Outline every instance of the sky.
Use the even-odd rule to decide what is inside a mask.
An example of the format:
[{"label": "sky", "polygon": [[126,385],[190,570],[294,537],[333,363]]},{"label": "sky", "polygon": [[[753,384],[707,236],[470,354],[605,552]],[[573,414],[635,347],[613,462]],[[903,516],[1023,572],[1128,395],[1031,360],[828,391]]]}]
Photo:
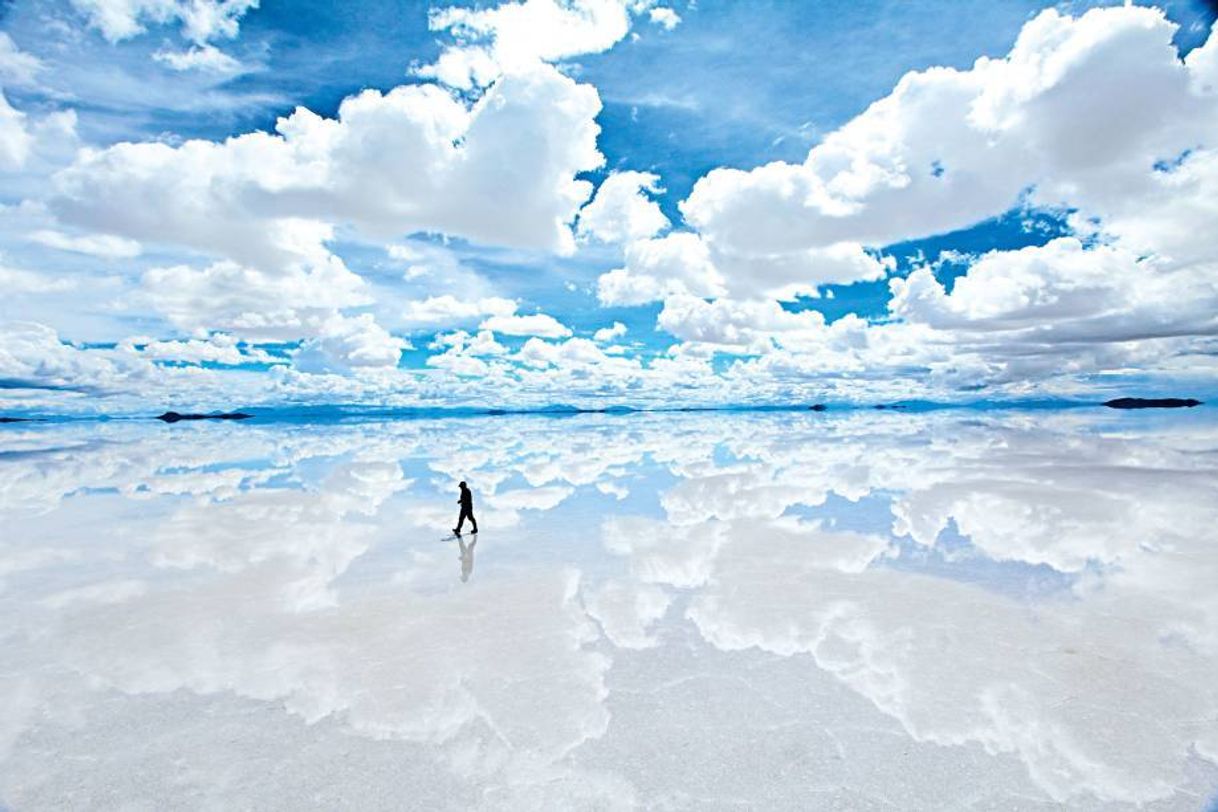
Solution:
[{"label": "sky", "polygon": [[711,2],[707,0],[536,0],[468,5],[260,0],[11,0],[0,7],[0,414],[115,413],[306,404],[401,406],[658,406],[1004,400],[1218,393],[1218,48],[1212,3],[1178,0],[1159,6],[1076,2]]}]

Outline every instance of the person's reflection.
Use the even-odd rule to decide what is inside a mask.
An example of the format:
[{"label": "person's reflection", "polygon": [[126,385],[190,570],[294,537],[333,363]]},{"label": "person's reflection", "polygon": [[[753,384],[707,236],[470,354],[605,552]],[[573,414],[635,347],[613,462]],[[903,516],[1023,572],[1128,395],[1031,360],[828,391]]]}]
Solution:
[{"label": "person's reflection", "polygon": [[467,582],[472,572],[474,564],[474,548],[478,542],[475,538],[467,545],[462,537],[458,536],[458,541],[460,548],[461,572],[461,582]]}]

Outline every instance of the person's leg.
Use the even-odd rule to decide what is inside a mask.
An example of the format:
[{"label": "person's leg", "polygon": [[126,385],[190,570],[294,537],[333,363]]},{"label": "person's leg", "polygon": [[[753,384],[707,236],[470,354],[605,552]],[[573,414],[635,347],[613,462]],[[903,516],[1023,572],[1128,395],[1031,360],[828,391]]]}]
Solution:
[{"label": "person's leg", "polygon": [[471,509],[468,514],[472,527],[472,532],[476,534],[478,531],[477,523]]},{"label": "person's leg", "polygon": [[459,520],[454,530],[455,533],[459,534],[463,526],[466,515],[466,512],[462,509],[459,516]]}]

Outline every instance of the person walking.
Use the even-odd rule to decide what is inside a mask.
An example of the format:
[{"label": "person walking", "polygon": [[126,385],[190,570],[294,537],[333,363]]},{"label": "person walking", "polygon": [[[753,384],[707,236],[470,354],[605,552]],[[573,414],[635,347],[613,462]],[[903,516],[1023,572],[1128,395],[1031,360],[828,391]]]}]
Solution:
[{"label": "person walking", "polygon": [[454,534],[460,535],[462,527],[467,517],[472,525],[472,533],[476,534],[478,531],[477,522],[473,514],[472,505],[472,493],[464,480],[459,483],[460,493],[458,501],[460,508],[460,512],[458,524],[453,530]]}]

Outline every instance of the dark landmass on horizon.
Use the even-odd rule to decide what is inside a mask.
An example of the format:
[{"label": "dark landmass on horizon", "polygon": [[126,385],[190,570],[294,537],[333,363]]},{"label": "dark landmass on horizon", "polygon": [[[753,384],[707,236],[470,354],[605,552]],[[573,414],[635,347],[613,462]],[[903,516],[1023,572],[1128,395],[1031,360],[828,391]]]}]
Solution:
[{"label": "dark landmass on horizon", "polygon": [[181,413],[169,411],[155,418],[169,424],[181,421],[210,420],[240,420],[251,419],[253,415],[245,412],[213,413],[202,414],[198,413]]},{"label": "dark landmass on horizon", "polygon": [[1119,409],[1171,408],[1191,408],[1202,404],[1202,401],[1190,398],[1186,399],[1174,398],[1137,398],[1127,397],[1106,401],[1103,405],[1110,408]]}]

